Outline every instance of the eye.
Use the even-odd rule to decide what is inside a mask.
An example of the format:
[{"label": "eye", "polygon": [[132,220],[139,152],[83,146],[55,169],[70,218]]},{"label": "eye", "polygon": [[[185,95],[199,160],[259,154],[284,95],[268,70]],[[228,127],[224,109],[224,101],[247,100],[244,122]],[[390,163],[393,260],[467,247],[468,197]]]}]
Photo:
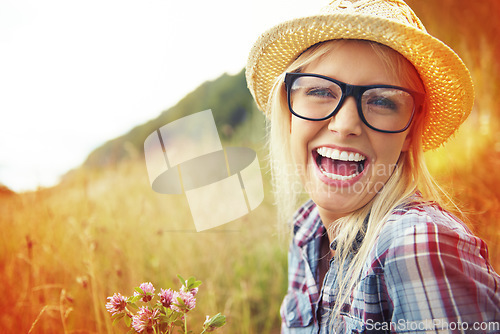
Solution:
[{"label": "eye", "polygon": [[319,87],[316,87],[308,89],[306,95],[308,96],[322,98],[330,98],[337,99],[336,94],[333,93],[330,89],[326,88]]},{"label": "eye", "polygon": [[367,104],[368,105],[374,107],[378,109],[391,110],[397,110],[397,104],[392,100],[388,98],[381,96],[373,96],[368,99]]}]

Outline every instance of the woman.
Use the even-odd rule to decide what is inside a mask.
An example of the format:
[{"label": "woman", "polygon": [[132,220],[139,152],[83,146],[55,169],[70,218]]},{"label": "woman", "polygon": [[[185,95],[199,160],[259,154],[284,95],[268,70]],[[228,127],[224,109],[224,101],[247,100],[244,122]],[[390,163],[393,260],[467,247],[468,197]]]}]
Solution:
[{"label": "woman", "polygon": [[500,278],[488,263],[486,243],[473,235],[461,221],[436,203],[445,204],[425,165],[422,152],[440,146],[451,136],[470,113],[473,102],[473,89],[469,73],[460,58],[444,44],[428,34],[411,9],[401,0],[361,0],[357,1],[333,1],[319,15],[289,21],[275,27],[261,36],[252,49],[247,66],[247,83],[258,105],[268,115],[271,166],[280,217],[285,220],[301,198],[298,183],[310,198],[295,214],[293,220],[294,235],[289,252],[289,287],[281,308],[282,333],[418,332],[456,331],[500,332]]}]

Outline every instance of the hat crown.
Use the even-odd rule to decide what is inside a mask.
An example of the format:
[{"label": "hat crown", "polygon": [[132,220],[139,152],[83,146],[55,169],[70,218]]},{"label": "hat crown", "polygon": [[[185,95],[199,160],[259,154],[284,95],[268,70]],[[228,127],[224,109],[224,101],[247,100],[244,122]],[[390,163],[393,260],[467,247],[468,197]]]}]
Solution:
[{"label": "hat crown", "polygon": [[334,14],[365,15],[383,18],[397,22],[404,25],[413,27],[422,31],[426,32],[426,29],[420,20],[407,4],[401,0],[334,0],[321,9],[321,14],[328,15]]}]

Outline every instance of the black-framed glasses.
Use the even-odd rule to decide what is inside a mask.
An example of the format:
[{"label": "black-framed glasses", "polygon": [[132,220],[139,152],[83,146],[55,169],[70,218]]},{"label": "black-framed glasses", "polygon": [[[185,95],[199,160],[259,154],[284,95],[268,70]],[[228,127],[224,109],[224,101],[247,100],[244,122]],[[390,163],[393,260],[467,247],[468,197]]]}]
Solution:
[{"label": "black-framed glasses", "polygon": [[351,96],[355,98],[360,119],[370,128],[377,131],[387,133],[397,133],[405,131],[410,125],[416,111],[421,109],[424,99],[424,94],[400,87],[388,85],[374,85],[360,86],[347,84],[323,75],[306,73],[286,73],[285,82],[289,109],[292,114],[300,118],[312,121],[322,121],[334,116],[342,106],[347,96]]}]

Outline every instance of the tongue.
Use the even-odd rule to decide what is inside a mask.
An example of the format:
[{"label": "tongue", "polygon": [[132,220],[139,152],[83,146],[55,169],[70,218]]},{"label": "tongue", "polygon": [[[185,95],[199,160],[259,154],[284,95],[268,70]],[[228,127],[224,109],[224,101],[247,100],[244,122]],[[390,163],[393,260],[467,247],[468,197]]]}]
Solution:
[{"label": "tongue", "polygon": [[346,176],[352,175],[357,173],[358,169],[358,163],[338,160],[322,157],[321,160],[321,167],[327,172],[331,174]]}]

